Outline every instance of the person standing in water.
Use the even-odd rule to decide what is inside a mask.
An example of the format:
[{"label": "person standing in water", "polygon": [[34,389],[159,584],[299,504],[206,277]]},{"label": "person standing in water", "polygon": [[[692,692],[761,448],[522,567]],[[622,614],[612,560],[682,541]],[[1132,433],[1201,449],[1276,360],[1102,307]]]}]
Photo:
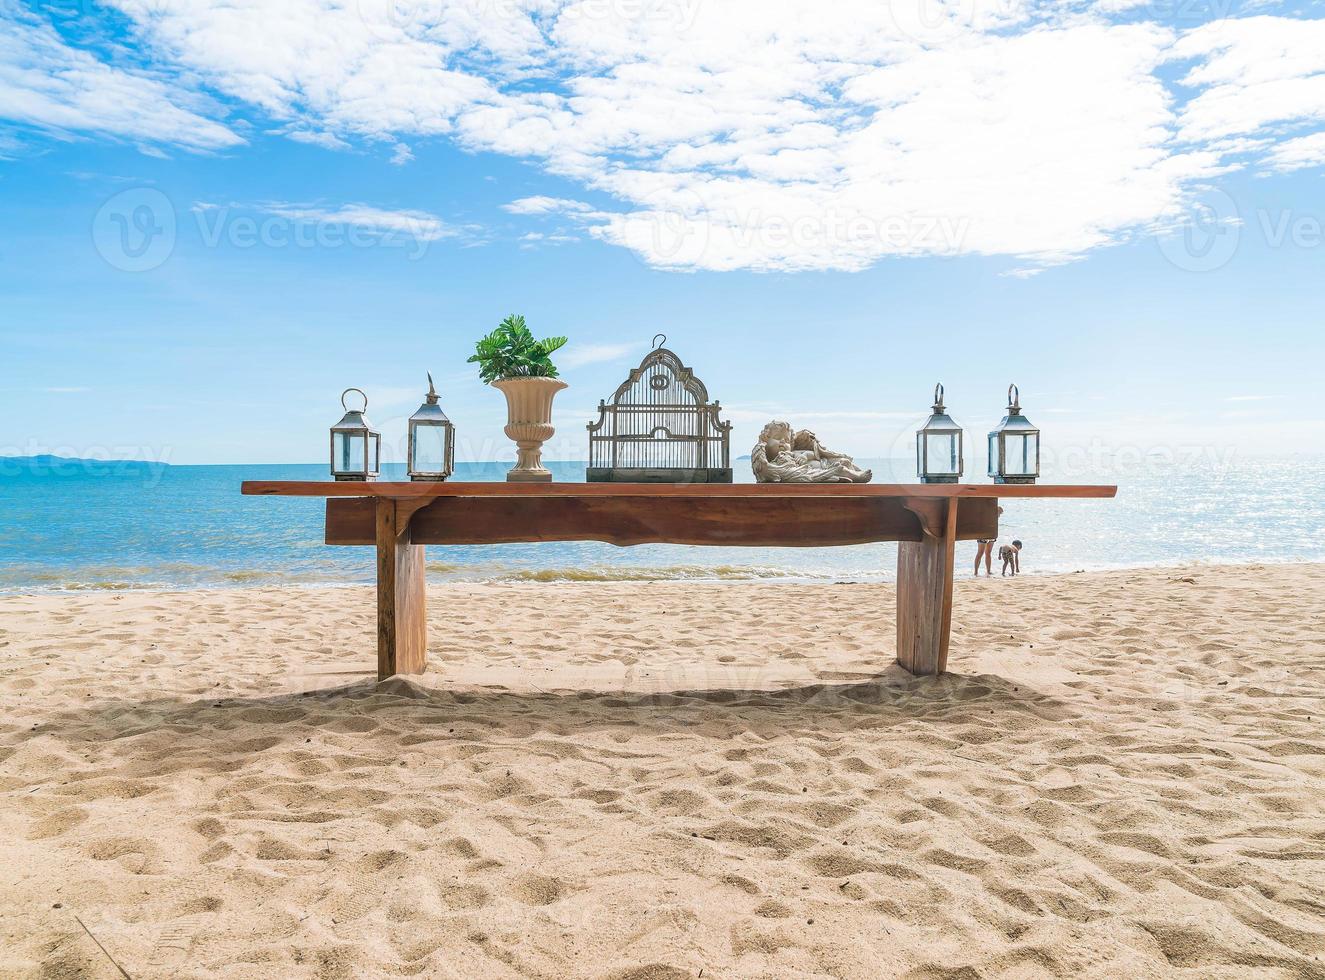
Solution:
[{"label": "person standing in water", "polygon": [[978,539],[977,544],[977,552],[974,565],[974,573],[978,578],[982,558],[984,561],[987,575],[992,576],[992,558],[994,545],[996,539]]},{"label": "person standing in water", "polygon": [[[978,578],[981,561],[983,559],[987,576],[992,576],[992,562],[996,538],[977,539],[977,552],[974,565],[974,573]],[[1001,516],[1004,508],[1000,506],[997,513]]]}]

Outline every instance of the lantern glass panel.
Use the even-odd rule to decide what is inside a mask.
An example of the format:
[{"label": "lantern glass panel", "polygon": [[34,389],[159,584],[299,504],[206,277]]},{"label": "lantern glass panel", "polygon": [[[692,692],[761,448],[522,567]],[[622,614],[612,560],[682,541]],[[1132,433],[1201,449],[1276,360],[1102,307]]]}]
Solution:
[{"label": "lantern glass panel", "polygon": [[445,425],[420,422],[415,424],[413,446],[414,454],[410,464],[411,471],[422,473],[443,473],[447,467],[447,442],[448,434]]},{"label": "lantern glass panel", "polygon": [[926,449],[925,472],[932,475],[958,475],[960,471],[959,462],[959,448],[958,435],[954,433],[926,433],[925,438],[927,444]]},{"label": "lantern glass panel", "polygon": [[[336,473],[363,473],[367,470],[366,461],[367,440],[364,433],[333,432],[333,458]],[[377,468],[374,462],[373,470]]]},{"label": "lantern glass panel", "polygon": [[1037,436],[1029,434],[1009,434],[1005,434],[1005,463],[1004,476],[1035,476],[1037,460]]}]

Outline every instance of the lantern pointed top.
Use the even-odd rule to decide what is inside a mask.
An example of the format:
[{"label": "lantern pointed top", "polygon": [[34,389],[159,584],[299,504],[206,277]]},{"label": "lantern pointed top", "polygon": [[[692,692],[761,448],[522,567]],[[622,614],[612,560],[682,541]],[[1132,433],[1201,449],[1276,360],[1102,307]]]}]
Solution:
[{"label": "lantern pointed top", "polygon": [[434,383],[430,372],[426,372],[428,378],[429,388],[426,398],[427,404],[432,405],[438,404],[439,398],[435,390]]},{"label": "lantern pointed top", "polygon": [[933,410],[935,414],[942,414],[945,412],[944,401],[944,386],[940,383],[935,385]]},{"label": "lantern pointed top", "polygon": [[1021,414],[1019,399],[1019,388],[1014,384],[1009,384],[1008,396],[1009,414]]}]

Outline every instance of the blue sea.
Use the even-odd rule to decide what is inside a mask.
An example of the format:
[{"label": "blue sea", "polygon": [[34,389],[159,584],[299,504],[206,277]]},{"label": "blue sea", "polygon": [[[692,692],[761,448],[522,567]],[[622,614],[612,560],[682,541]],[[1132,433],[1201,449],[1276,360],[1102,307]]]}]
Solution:
[{"label": "blue sea", "polygon": [[[112,462],[0,460],[0,591],[230,587],[277,584],[367,583],[374,580],[374,553],[367,547],[328,547],[322,544],[324,501],[318,498],[242,497],[241,480],[326,480],[322,465],[182,466]],[[1115,500],[1005,500],[1001,540],[1023,539],[1023,571],[1029,574],[1194,563],[1325,561],[1325,457],[1216,459],[1134,455],[1124,459],[1102,457],[1067,473],[1046,473],[1044,482],[1116,483],[1121,487]],[[428,572],[432,581],[693,580],[888,580],[895,574],[896,545],[883,544],[831,549],[748,549],[650,545],[623,549],[594,541],[477,547],[428,547]],[[914,482],[909,460],[871,460],[877,482]],[[508,464],[459,465],[456,480],[502,480]],[[551,463],[557,480],[583,481],[583,463]],[[971,564],[975,544],[958,544],[959,568]],[[383,478],[404,478],[388,468]]]}]

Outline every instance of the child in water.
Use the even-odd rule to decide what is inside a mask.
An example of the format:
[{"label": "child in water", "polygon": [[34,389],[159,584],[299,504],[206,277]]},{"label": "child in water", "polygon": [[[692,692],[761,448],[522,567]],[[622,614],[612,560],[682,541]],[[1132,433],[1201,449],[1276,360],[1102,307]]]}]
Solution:
[{"label": "child in water", "polygon": [[1013,540],[1012,544],[999,547],[999,557],[1002,563],[1001,575],[1005,576],[1009,574],[1009,568],[1013,577],[1020,572],[1019,555],[1024,544],[1019,540]]}]

